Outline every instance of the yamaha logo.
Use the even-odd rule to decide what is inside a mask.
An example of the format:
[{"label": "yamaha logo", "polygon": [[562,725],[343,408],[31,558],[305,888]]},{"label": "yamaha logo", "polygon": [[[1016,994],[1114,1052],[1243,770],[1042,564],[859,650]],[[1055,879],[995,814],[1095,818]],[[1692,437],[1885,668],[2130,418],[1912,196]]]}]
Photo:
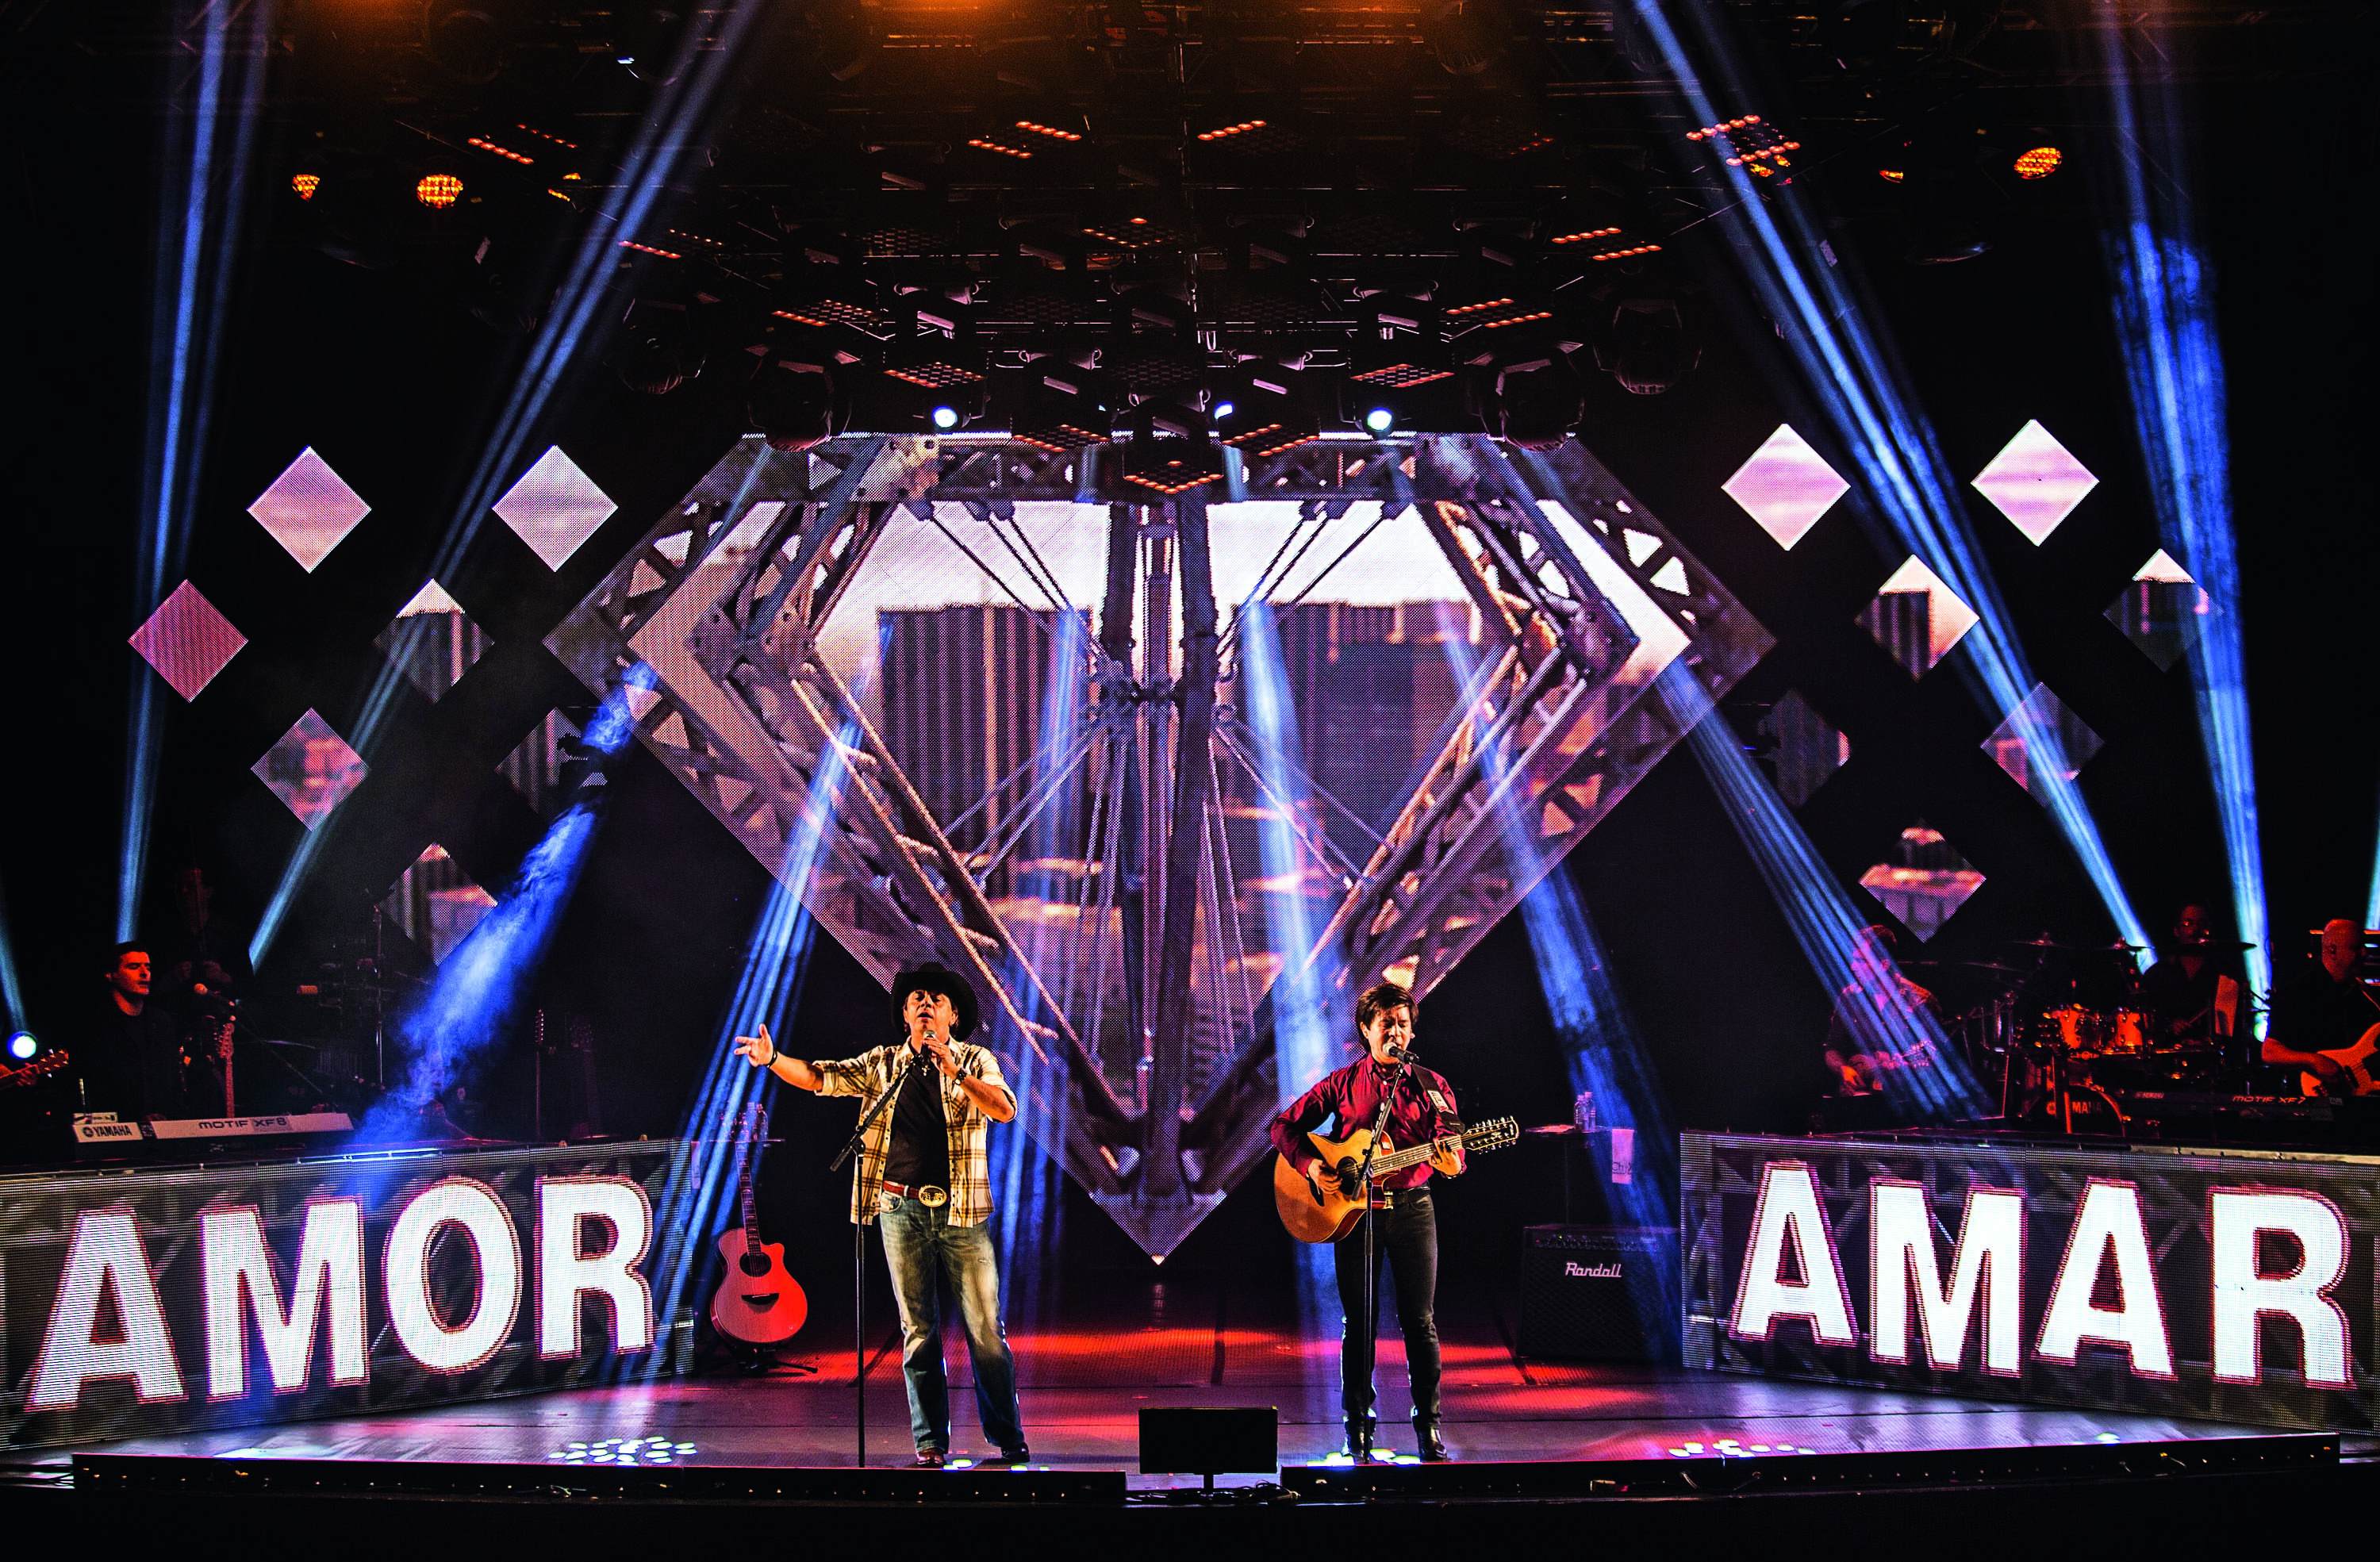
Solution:
[{"label": "yamaha logo", "polygon": [[1564,1267],[1565,1277],[1607,1278],[1623,1278],[1623,1265],[1620,1261],[1600,1265],[1583,1265],[1574,1261],[1567,1261]]}]

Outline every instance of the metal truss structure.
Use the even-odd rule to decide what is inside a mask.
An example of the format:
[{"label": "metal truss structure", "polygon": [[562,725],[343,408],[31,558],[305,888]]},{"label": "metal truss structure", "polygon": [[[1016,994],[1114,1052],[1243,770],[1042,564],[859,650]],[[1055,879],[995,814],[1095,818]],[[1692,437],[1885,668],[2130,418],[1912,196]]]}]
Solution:
[{"label": "metal truss structure", "polygon": [[[988,1039],[1026,1095],[1025,1125],[1148,1252],[1168,1253],[1266,1152],[1266,1124],[1284,1093],[1275,1040],[1293,991],[1344,1048],[1353,994],[1387,975],[1427,994],[1683,735],[1656,681],[1683,673],[1718,699],[1767,651],[1768,634],[1574,441],[1551,456],[1514,455],[1478,435],[1315,442],[1235,470],[1224,493],[1298,505],[1283,556],[1367,503],[1384,520],[1418,515],[1470,600],[1478,646],[1434,751],[1361,862],[1323,828],[1324,807],[1281,794],[1312,786],[1246,720],[1241,614],[1218,615],[1207,500],[1196,490],[1156,503],[1105,505],[1106,587],[1095,638],[1084,635],[1066,733],[1011,779],[1006,810],[981,803],[942,817],[927,802],[934,778],[905,773],[867,696],[828,662],[819,634],[896,517],[931,523],[992,578],[995,540],[1033,586],[1015,599],[1045,628],[1075,608],[1014,523],[1021,503],[1086,505],[1072,525],[1099,526],[1095,464],[1112,448],[1056,456],[1002,442],[852,437],[794,457],[743,440],[547,639],[590,689],[609,689],[640,661],[658,675],[639,736],[879,980],[927,958],[967,974],[987,997]],[[1267,953],[1245,922],[1262,910],[1232,860],[1226,780],[1296,838],[1303,885],[1330,887],[1308,947]],[[1071,895],[1028,900],[1013,891],[1024,839],[1087,788]],[[1277,589],[1291,570],[1268,566],[1260,590]],[[974,524],[983,555],[950,528]]]}]

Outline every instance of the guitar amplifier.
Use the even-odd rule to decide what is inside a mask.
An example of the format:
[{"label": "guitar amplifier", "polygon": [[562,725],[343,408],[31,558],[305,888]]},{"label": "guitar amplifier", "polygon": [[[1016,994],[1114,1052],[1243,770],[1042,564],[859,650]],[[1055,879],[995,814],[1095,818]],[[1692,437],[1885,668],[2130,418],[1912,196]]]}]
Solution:
[{"label": "guitar amplifier", "polygon": [[1673,1228],[1606,1227],[1544,1225],[1524,1228],[1519,1351],[1523,1357],[1675,1363],[1680,1358],[1679,1232]]}]

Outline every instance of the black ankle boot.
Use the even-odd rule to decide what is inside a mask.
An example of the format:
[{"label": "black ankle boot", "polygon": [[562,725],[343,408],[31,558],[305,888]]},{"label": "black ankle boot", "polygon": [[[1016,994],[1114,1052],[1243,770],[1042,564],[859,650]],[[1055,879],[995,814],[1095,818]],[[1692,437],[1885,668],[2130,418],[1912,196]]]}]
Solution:
[{"label": "black ankle boot", "polygon": [[1345,1423],[1346,1438],[1346,1452],[1356,1464],[1373,1462],[1376,1459],[1376,1423],[1366,1421],[1350,1421]]},{"label": "black ankle boot", "polygon": [[1420,1459],[1427,1462],[1440,1462],[1450,1460],[1451,1457],[1439,1433],[1438,1423],[1434,1420],[1416,1420],[1414,1424],[1415,1439]]}]

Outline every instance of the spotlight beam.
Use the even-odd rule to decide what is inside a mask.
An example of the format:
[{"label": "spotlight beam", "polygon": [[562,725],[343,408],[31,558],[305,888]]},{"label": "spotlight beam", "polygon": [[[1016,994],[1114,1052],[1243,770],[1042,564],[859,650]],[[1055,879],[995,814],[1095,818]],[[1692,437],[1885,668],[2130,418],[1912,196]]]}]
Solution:
[{"label": "spotlight beam", "polygon": [[[152,304],[152,364],[148,393],[150,426],[144,452],[143,497],[134,584],[135,623],[152,613],[184,570],[211,429],[219,342],[226,318],[266,67],[269,7],[258,4],[224,12],[203,4],[189,14],[180,32],[198,56],[192,111],[165,114],[165,166],[186,163],[179,184],[168,176],[164,243],[159,247]],[[159,679],[137,660],[131,670],[116,917],[116,938],[135,937],[146,876],[163,708]]]},{"label": "spotlight beam", "polygon": [[[2272,975],[2244,650],[2238,558],[2230,505],[2225,373],[2215,313],[2213,266],[2197,236],[2187,177],[2187,144],[2171,83],[2153,81],[2136,88],[2122,29],[2109,28],[2101,36],[2117,145],[2105,176],[2116,217],[2105,238],[2130,396],[2162,541],[2195,577],[2210,606],[2190,652],[2197,719],[2221,824],[2235,920],[2252,990],[2268,990]],[[2380,864],[2376,864],[2373,910],[2380,917]]]},{"label": "spotlight beam", "polygon": [[[590,328],[608,299],[622,236],[641,232],[665,198],[682,161],[702,139],[722,85],[733,77],[742,41],[763,6],[729,6],[718,20],[714,46],[705,48],[698,30],[688,28],[673,74],[655,91],[617,176],[618,204],[596,213],[576,243],[552,308],[541,321],[457,495],[428,569],[432,578],[451,577],[494,504],[519,475],[532,439],[545,429],[554,395],[578,366]],[[302,839],[285,867],[250,943],[250,964],[260,966],[340,821],[338,811]],[[383,661],[363,703],[351,741],[369,762],[408,681],[394,662]]]},{"label": "spotlight beam", "polygon": [[[1990,709],[2009,715],[2029,753],[2050,761],[2033,766],[2038,795],[2124,940],[2145,948],[2149,944],[2053,730],[2025,702],[2034,684],[2010,615],[1952,493],[1956,491],[1930,425],[1903,389],[1888,345],[1861,324],[1866,317],[1836,266],[1814,264],[1808,258],[1832,252],[1801,200],[1763,200],[1744,168],[1721,167],[1716,174],[1734,200],[1719,220],[1743,271],[1792,350],[1813,399],[1824,409],[1839,446],[1852,456],[1865,490],[1899,541],[1968,602],[1978,615],[1968,664]],[[1695,123],[1711,125],[1722,118],[1661,0],[1627,0],[1645,39],[1656,47]],[[1725,18],[1710,8],[1683,6],[1730,95],[1745,99],[1744,73],[1736,68]]]}]

